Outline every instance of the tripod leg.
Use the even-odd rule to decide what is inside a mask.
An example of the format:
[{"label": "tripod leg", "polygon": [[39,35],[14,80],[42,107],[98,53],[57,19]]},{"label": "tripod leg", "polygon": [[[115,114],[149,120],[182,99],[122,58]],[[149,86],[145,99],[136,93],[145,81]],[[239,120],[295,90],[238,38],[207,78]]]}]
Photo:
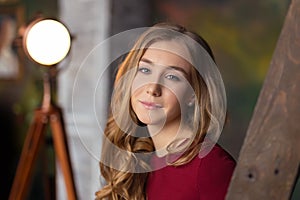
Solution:
[{"label": "tripod leg", "polygon": [[64,177],[68,198],[70,200],[75,200],[77,199],[74,180],[73,179],[73,174],[71,166],[70,158],[67,145],[66,135],[64,129],[62,125],[62,118],[59,111],[54,109],[53,113],[50,116],[50,121],[52,130],[54,145],[55,150],[57,158],[61,167],[62,172]]},{"label": "tripod leg", "polygon": [[54,155],[52,154],[52,150],[51,150],[53,145],[52,140],[52,138],[48,138],[46,137],[44,145],[44,148],[40,149],[43,151],[41,153],[43,154],[42,159],[42,164],[41,168],[43,169],[42,171],[44,190],[44,200],[55,200],[56,198],[56,196],[54,176],[52,176],[52,169],[53,165],[51,164],[55,163],[53,159]]},{"label": "tripod leg", "polygon": [[20,200],[25,199],[30,181],[30,180],[34,166],[34,162],[36,161],[37,155],[43,140],[43,135],[47,121],[47,117],[40,110],[36,110],[35,113],[34,119],[28,131],[22,151],[18,165],[12,188],[10,193],[9,200]]}]

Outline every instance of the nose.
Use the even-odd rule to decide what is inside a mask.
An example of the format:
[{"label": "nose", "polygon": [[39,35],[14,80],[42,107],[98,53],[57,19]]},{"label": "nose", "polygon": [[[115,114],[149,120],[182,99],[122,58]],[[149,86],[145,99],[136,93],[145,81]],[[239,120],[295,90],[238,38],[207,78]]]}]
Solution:
[{"label": "nose", "polygon": [[148,94],[155,97],[161,96],[162,89],[160,84],[156,83],[149,83],[147,86],[146,93],[147,91],[147,95]]}]

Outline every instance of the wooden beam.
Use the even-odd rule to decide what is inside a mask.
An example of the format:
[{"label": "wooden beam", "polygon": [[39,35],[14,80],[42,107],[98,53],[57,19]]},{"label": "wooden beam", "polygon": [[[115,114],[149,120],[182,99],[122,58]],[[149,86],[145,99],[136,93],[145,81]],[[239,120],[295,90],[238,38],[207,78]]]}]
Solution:
[{"label": "wooden beam", "polygon": [[228,200],[266,199],[279,200],[289,199],[294,186],[299,168],[300,154],[300,0],[292,0],[272,59],[271,64],[256,105],[238,160],[238,163],[232,178],[226,198]]}]

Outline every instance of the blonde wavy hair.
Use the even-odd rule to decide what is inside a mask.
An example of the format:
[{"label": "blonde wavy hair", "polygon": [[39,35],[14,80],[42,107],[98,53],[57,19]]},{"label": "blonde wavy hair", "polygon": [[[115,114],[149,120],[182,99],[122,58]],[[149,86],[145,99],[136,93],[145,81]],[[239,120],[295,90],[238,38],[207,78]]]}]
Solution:
[{"label": "blonde wavy hair", "polygon": [[[200,44],[210,58],[214,63],[214,56],[208,44],[202,37],[195,33],[187,30],[183,27],[178,25],[167,23],[159,23],[150,28],[141,35],[118,69],[114,85],[114,92],[111,103],[112,106],[104,133],[105,137],[102,146],[100,168],[101,173],[106,182],[105,186],[96,192],[96,199],[121,200],[143,200],[147,199],[145,190],[148,173],[152,170],[148,163],[151,154],[155,149],[151,137],[147,135],[143,137],[135,137],[142,134],[139,133],[139,127],[144,125],[139,120],[133,111],[130,100],[131,96],[130,88],[137,71],[138,64],[141,58],[149,46],[155,42],[164,41],[173,41],[180,42],[186,46],[193,58],[197,57],[198,52],[195,46],[188,44],[182,36],[187,37]],[[196,101],[193,107],[192,114],[188,117],[190,125],[195,127],[195,131],[194,136],[187,147],[179,158],[167,164],[177,166],[185,164],[192,160],[200,151],[201,145],[207,132],[211,121],[213,120],[210,97],[207,85],[196,68],[192,67],[191,79],[190,83],[195,93]],[[139,158],[135,153],[146,155],[143,158]],[[173,33],[179,34],[169,34],[169,30]],[[114,107],[119,110],[114,110]]]}]

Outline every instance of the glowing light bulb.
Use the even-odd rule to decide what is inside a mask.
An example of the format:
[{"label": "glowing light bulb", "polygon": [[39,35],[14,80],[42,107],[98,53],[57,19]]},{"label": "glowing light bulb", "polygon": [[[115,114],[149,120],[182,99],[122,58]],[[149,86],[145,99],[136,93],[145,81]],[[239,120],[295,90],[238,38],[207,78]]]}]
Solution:
[{"label": "glowing light bulb", "polygon": [[61,23],[55,20],[51,19],[44,19],[33,24],[25,35],[24,42],[25,50],[33,60],[42,65],[48,66],[52,66],[58,63],[64,59],[67,55],[70,49],[71,45],[71,38],[68,29]]}]

